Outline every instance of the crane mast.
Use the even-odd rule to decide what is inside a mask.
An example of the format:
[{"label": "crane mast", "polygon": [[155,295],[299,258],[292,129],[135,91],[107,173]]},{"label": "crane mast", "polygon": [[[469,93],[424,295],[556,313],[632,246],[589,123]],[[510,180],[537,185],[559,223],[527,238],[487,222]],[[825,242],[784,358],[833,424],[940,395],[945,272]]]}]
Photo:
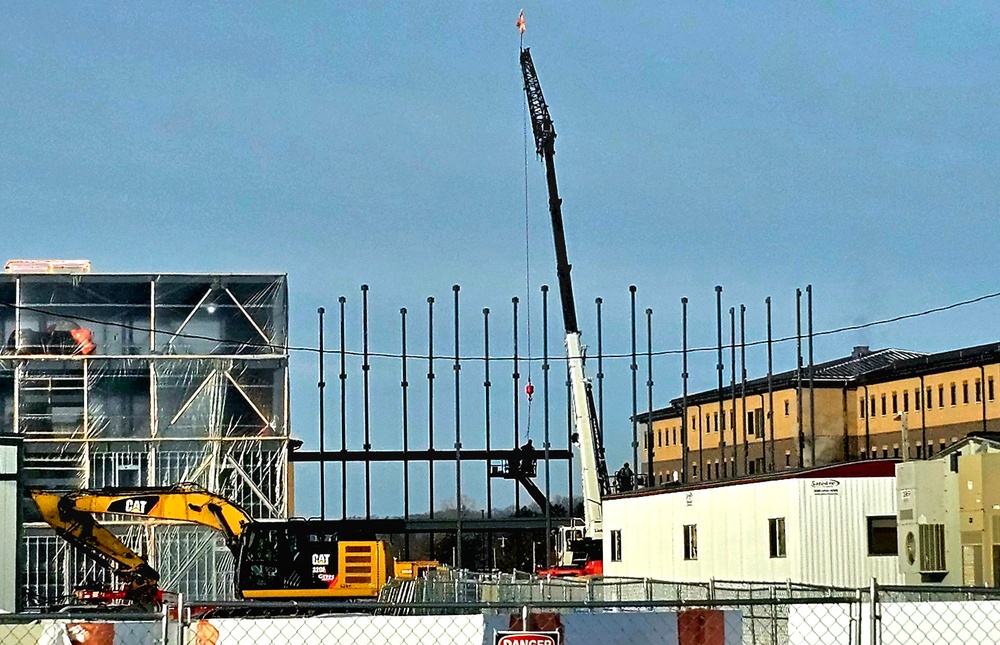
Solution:
[{"label": "crane mast", "polygon": [[602,497],[611,491],[605,458],[601,432],[597,422],[591,386],[585,375],[584,364],[585,349],[581,341],[571,278],[571,265],[568,260],[562,212],[554,164],[554,142],[556,135],[529,50],[525,47],[520,54],[520,61],[537,154],[541,157],[545,165],[550,214],[556,257],[556,264],[572,395],[575,429],[575,442],[580,452],[585,536],[598,540],[602,538]]}]

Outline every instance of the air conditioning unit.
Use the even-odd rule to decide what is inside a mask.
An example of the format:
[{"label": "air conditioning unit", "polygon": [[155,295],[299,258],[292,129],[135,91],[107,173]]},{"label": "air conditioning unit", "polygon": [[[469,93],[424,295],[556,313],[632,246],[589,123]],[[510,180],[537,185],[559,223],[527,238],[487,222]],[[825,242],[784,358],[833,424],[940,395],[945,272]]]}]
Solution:
[{"label": "air conditioning unit", "polygon": [[958,500],[957,475],[951,471],[947,461],[931,460],[906,462],[897,465],[897,531],[899,567],[906,584],[943,583],[946,577],[961,579],[960,565],[956,562],[949,563],[949,549],[959,552],[960,548],[957,521]]}]

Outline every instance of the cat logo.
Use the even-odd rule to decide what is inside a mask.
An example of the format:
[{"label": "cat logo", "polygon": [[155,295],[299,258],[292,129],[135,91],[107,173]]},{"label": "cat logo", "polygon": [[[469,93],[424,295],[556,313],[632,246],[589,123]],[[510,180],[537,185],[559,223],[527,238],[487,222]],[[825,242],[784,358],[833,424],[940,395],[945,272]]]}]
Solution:
[{"label": "cat logo", "polygon": [[136,515],[148,515],[159,501],[159,496],[141,496],[136,497],[121,499],[115,501],[108,505],[107,513],[118,513]]}]

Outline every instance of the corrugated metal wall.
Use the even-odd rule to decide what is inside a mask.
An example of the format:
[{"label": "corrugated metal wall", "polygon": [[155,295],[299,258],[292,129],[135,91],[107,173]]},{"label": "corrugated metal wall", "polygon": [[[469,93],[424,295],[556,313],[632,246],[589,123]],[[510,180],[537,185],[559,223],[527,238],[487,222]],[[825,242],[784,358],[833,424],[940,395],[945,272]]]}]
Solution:
[{"label": "corrugated metal wall", "polygon": [[[895,556],[867,556],[867,515],[895,515],[894,478],[881,478],[842,478],[833,486],[828,480],[786,479],[607,500],[604,505],[605,571],[606,575],[644,577],[675,581],[737,580],[778,581],[789,579],[795,582],[826,585],[866,586],[873,575],[885,584],[902,583]],[[769,546],[769,522],[771,518],[785,518],[786,557],[771,558]],[[684,525],[697,525],[697,559],[684,559]],[[612,531],[621,530],[621,561],[612,561]]]}]

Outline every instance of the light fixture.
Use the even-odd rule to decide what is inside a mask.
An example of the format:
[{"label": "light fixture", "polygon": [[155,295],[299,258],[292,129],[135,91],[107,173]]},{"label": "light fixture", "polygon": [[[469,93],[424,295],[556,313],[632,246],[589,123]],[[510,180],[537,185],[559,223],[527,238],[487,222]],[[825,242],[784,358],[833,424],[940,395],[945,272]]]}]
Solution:
[{"label": "light fixture", "polygon": [[215,303],[210,303],[206,305],[206,310],[208,314],[213,314],[217,311],[217,307]]}]

